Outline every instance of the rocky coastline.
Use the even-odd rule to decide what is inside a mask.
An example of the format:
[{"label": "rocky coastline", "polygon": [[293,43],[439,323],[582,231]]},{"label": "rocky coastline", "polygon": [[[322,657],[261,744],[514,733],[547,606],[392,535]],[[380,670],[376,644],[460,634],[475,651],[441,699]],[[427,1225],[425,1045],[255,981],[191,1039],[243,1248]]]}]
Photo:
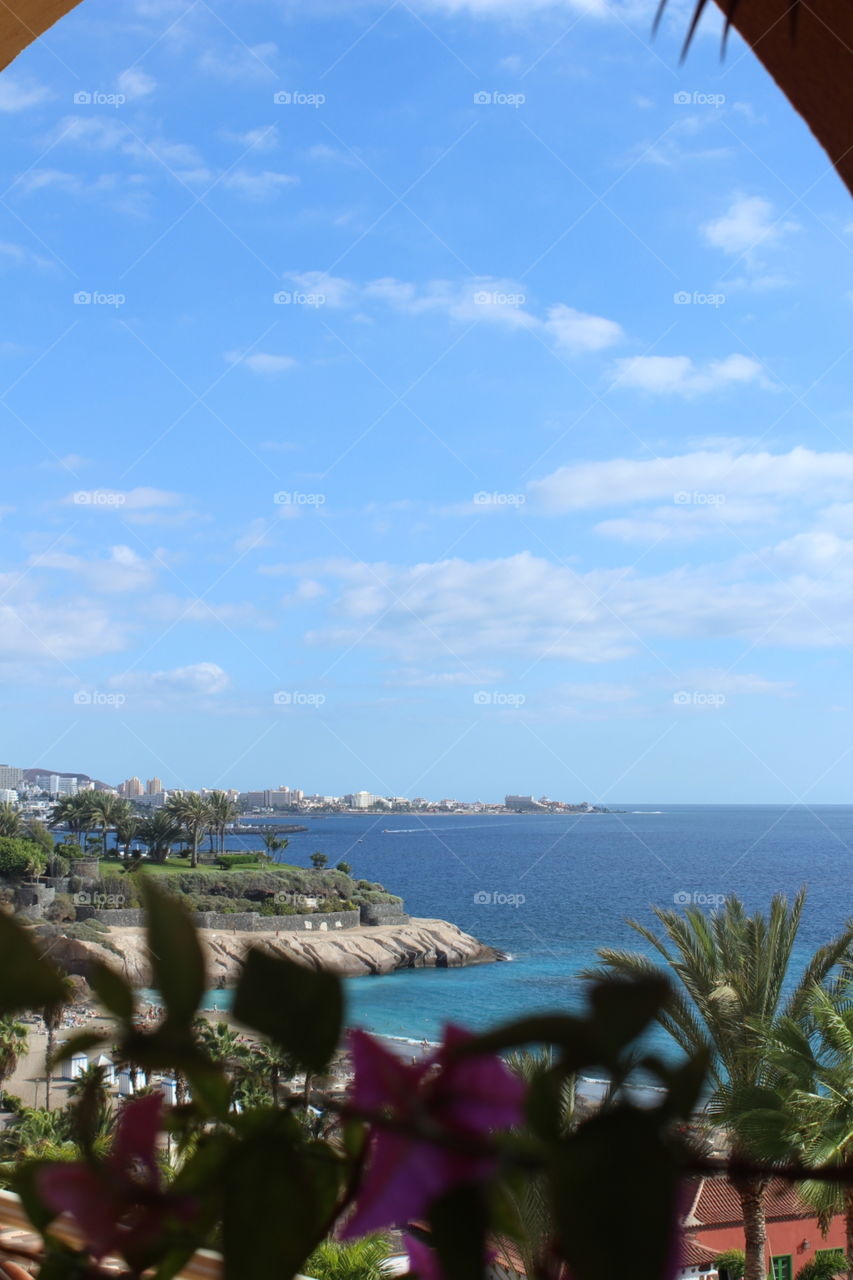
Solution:
[{"label": "rocky coastline", "polygon": [[[199,935],[206,953],[210,987],[227,987],[236,984],[247,948],[258,947],[285,956],[311,967],[349,977],[387,974],[402,969],[458,967],[504,960],[506,956],[444,920],[410,918],[406,923],[356,927],[333,933],[302,933],[260,929],[251,933],[222,929],[199,929]],[[121,971],[135,987],[151,985],[144,929],[137,927],[112,927],[105,931],[104,944],[61,936],[51,940],[50,956],[69,973],[85,978],[91,959],[97,959]]]}]

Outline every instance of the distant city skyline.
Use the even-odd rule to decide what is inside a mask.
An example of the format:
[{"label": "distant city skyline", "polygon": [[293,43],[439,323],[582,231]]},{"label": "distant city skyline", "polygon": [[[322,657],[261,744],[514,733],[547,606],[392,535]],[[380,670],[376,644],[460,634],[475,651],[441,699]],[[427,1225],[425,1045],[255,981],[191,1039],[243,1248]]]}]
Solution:
[{"label": "distant city skyline", "polygon": [[[685,15],[671,6],[652,41],[653,4],[570,0],[419,0],[386,9],[373,0],[301,10],[226,0],[216,10],[162,0],[87,0],[3,72],[0,113],[7,122],[0,229],[0,403],[8,441],[0,486],[0,645],[4,754],[39,767],[84,760],[99,778],[245,788],[290,775],[309,792],[499,796],[519,789],[610,802],[852,802],[853,491],[849,197],[809,131],[736,35],[719,62],[720,13],[706,12],[686,63],[679,62]],[[102,18],[110,40],[91,38]]]}]

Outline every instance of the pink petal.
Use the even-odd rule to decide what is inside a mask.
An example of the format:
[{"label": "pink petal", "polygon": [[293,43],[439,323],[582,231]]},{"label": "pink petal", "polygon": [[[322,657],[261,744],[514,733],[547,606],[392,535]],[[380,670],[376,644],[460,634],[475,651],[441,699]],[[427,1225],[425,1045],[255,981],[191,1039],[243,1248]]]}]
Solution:
[{"label": "pink petal", "polygon": [[431,1201],[447,1187],[449,1167],[445,1153],[434,1144],[411,1139],[406,1135],[381,1130],[373,1140],[354,1215],[346,1225],[341,1235],[341,1239],[350,1239],[388,1227],[403,1226],[423,1213]]},{"label": "pink petal", "polygon": [[485,1054],[474,1057],[456,1057],[453,1050],[473,1037],[469,1031],[448,1023],[436,1060],[442,1068],[438,1078],[431,1082],[435,1108],[443,1122],[472,1134],[485,1134],[496,1129],[506,1129],[520,1124],[523,1118],[526,1086],[496,1054]]},{"label": "pink petal", "polygon": [[47,1205],[57,1214],[67,1212],[75,1218],[83,1232],[89,1249],[96,1259],[102,1258],[114,1247],[117,1239],[116,1221],[121,1209],[103,1182],[93,1170],[81,1163],[57,1164],[46,1166],[37,1176],[39,1193]]},{"label": "pink petal", "polygon": [[358,1107],[368,1109],[382,1108],[390,1106],[405,1110],[411,1106],[422,1077],[426,1069],[426,1065],[413,1066],[405,1062],[396,1054],[388,1050],[378,1041],[364,1031],[352,1030],[349,1039],[355,1078],[352,1093],[353,1102]]},{"label": "pink petal", "polygon": [[163,1097],[162,1093],[153,1093],[127,1104],[121,1112],[111,1153],[110,1162],[115,1170],[126,1174],[132,1172],[134,1165],[139,1162],[147,1169],[153,1178],[158,1174],[155,1156],[157,1138],[161,1123]]}]

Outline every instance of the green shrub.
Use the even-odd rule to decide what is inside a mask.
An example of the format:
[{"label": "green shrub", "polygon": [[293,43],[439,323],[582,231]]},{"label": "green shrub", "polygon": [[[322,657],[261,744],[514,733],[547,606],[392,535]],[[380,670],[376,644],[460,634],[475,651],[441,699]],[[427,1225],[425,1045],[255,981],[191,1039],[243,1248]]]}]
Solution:
[{"label": "green shrub", "polygon": [[47,865],[47,856],[42,848],[32,841],[10,837],[0,837],[0,875],[16,878],[41,874]]},{"label": "green shrub", "polygon": [[257,863],[260,855],[256,853],[248,852],[246,853],[238,853],[222,854],[216,858],[216,866],[224,870],[229,870],[232,868],[243,865],[253,865]]},{"label": "green shrub", "polygon": [[796,1280],[831,1280],[848,1270],[848,1260],[841,1249],[836,1249],[815,1257],[803,1265],[796,1273]]},{"label": "green shrub", "polygon": [[743,1250],[735,1248],[723,1252],[714,1259],[714,1265],[723,1280],[723,1272],[728,1280],[742,1280],[745,1269],[745,1255]]},{"label": "green shrub", "polygon": [[72,922],[76,920],[76,906],[71,895],[58,893],[53,902],[46,910],[46,919],[54,923],[67,922]]}]

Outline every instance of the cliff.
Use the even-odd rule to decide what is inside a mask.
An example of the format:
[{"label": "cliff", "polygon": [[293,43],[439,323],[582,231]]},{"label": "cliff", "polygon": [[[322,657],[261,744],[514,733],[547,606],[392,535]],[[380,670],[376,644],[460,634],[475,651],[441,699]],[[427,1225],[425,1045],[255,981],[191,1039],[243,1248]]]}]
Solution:
[{"label": "cliff", "polygon": [[[399,969],[430,967],[453,967],[495,961],[505,957],[446,921],[414,918],[406,924],[356,928],[333,934],[307,933],[243,932],[200,929],[199,934],[206,952],[211,987],[224,987],[236,983],[244,954],[250,946],[261,947],[273,953],[285,955],[308,966],[350,976],[385,974]],[[85,977],[89,959],[93,956],[122,971],[135,986],[150,985],[144,931],[140,927],[110,928],[106,936],[109,947],[69,938],[58,938],[51,942],[50,956],[69,972]]]}]

